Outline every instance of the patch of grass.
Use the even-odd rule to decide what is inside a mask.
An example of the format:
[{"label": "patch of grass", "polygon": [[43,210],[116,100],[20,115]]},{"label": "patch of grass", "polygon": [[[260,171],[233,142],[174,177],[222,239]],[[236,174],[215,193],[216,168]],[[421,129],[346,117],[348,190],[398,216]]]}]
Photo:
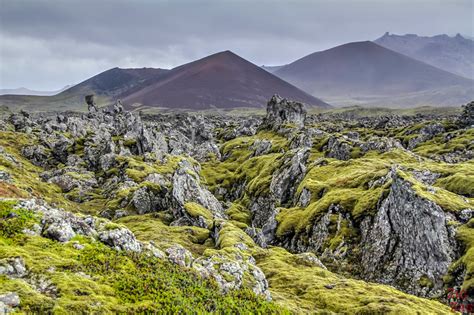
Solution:
[{"label": "patch of grass", "polygon": [[191,312],[204,313],[221,313],[229,311],[235,313],[287,313],[285,310],[257,296],[247,289],[232,291],[225,295],[221,294],[219,289],[214,282],[202,278],[191,270],[187,270],[162,260],[144,255],[119,252],[85,238],[80,239],[86,247],[80,251],[67,244],[62,244],[37,236],[18,239],[6,239],[0,236],[0,258],[22,256],[31,272],[43,275],[59,291],[56,299],[37,292],[22,280],[12,280],[0,276],[0,294],[9,291],[17,292],[21,299],[20,312],[61,313],[150,313],[162,312],[169,313],[187,313]]}]

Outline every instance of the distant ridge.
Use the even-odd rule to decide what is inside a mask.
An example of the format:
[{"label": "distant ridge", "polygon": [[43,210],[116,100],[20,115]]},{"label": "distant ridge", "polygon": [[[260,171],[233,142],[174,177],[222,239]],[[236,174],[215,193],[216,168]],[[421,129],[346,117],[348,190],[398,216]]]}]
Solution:
[{"label": "distant ridge", "polygon": [[424,36],[419,36],[415,34],[397,35],[386,32],[383,36],[373,41],[379,45],[442,69],[470,79],[474,79],[474,41],[470,38],[465,37],[460,34],[452,37],[444,34],[430,37]]},{"label": "distant ridge", "polygon": [[175,68],[169,71],[153,83],[127,96],[123,100],[125,104],[141,106],[197,109],[205,109],[214,107],[221,108],[250,107],[262,107],[273,94],[278,94],[284,97],[318,107],[329,107],[328,104],[308,94],[244,59],[230,51],[223,51]]},{"label": "distant ridge", "polygon": [[165,69],[155,68],[120,68],[116,67],[103,72],[88,79],[64,91],[58,95],[59,97],[78,96],[82,97],[87,94],[94,94],[115,99],[120,96],[127,95],[138,89],[142,88],[154,80],[158,79],[169,70]]},{"label": "distant ridge", "polygon": [[280,66],[267,66],[263,65],[260,67],[267,71],[271,73],[273,73],[282,68],[283,66],[284,68],[284,65]]},{"label": "distant ridge", "polygon": [[328,50],[314,53],[304,57],[277,70],[274,74],[311,94],[320,96],[331,102],[336,98],[343,99],[346,103],[355,104],[352,100],[359,100],[362,104],[372,103],[382,105],[388,104],[400,106],[423,105],[459,105],[474,97],[473,81],[437,68],[383,47],[369,41],[344,44]]},{"label": "distant ridge", "polygon": [[55,95],[71,87],[72,87],[72,85],[68,85],[56,91],[44,91],[32,90],[24,87],[13,89],[0,89],[0,95],[24,95],[45,96],[50,96]]}]

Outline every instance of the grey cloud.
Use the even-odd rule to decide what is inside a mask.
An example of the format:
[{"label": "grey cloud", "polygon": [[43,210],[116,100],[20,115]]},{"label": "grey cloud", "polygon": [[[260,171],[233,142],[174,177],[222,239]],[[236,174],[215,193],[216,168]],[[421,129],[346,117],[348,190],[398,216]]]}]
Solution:
[{"label": "grey cloud", "polygon": [[396,33],[417,33],[423,35],[433,35],[441,33],[454,34],[458,32],[472,36],[472,2],[468,0],[439,1],[433,0],[382,0],[270,1],[213,1],[209,0],[165,1],[138,1],[108,0],[96,1],[0,0],[0,87],[16,87],[23,85],[32,88],[58,88],[66,84],[79,81],[113,66],[130,67],[152,66],[157,67],[172,67],[215,52],[229,49],[257,64],[284,64],[318,50],[326,49],[345,42],[376,39],[386,31]]}]

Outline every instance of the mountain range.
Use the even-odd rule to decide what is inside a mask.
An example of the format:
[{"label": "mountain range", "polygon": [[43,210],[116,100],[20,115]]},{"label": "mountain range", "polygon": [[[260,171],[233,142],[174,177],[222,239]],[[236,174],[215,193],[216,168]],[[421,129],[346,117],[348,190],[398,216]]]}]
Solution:
[{"label": "mountain range", "polygon": [[55,95],[63,91],[72,87],[72,85],[67,85],[62,88],[58,90],[52,91],[47,91],[31,90],[27,88],[23,87],[11,89],[0,89],[0,95],[27,95],[46,96],[50,96]]},{"label": "mountain range", "polygon": [[25,95],[19,95],[15,92],[0,96],[0,106],[7,106],[14,110],[24,109],[45,110],[84,110],[84,95],[95,94],[99,106],[113,103],[120,99],[126,107],[136,109],[159,108],[186,109],[198,110],[216,108],[224,109],[250,107],[262,107],[271,96],[275,94],[321,108],[326,108],[332,105],[359,105],[392,107],[433,106],[458,106],[474,99],[474,82],[471,78],[473,64],[472,41],[459,35],[452,37],[445,35],[422,37],[410,34],[402,36],[387,33],[373,42],[369,41],[348,43],[324,51],[316,52],[285,65],[259,67],[230,51],[223,51],[171,69],[149,68],[126,69],[114,68],[101,73],[54,95],[23,91]]},{"label": "mountain range", "polygon": [[420,36],[413,34],[399,35],[391,34],[387,32],[381,37],[373,41],[380,45],[431,65],[467,78],[474,79],[474,41],[459,34],[453,37],[443,34],[430,37]]},{"label": "mountain range", "polygon": [[30,108],[34,105],[37,110],[77,110],[84,109],[84,96],[90,94],[96,94],[96,102],[100,105],[109,104],[121,99],[127,107],[143,109],[152,107],[199,110],[213,108],[260,107],[265,106],[267,100],[274,94],[278,94],[284,97],[299,101],[311,106],[327,108],[328,104],[288,83],[229,51],[224,51],[169,70],[165,69],[144,68],[138,69],[126,69],[114,68],[101,73],[70,88],[56,95],[50,97],[21,95],[6,95],[0,96],[0,105],[5,105],[11,108]]}]

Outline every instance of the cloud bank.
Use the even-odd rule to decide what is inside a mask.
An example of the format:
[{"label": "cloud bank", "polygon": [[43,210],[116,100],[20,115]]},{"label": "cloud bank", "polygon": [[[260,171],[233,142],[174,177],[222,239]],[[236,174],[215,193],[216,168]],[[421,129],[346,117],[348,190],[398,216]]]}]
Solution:
[{"label": "cloud bank", "polygon": [[458,33],[473,36],[473,2],[469,0],[444,1],[440,0],[386,0],[264,1],[214,1],[208,0],[154,1],[140,0],[136,1],[108,0],[97,1],[3,0],[0,5],[0,88],[14,88],[22,86],[34,89],[54,90],[71,83],[77,83],[95,74],[113,67],[153,67],[170,68],[222,50],[231,50],[258,65],[278,65],[287,63],[313,52],[353,41],[376,39],[386,31],[397,34],[414,33],[429,36],[444,33],[451,35]]}]

